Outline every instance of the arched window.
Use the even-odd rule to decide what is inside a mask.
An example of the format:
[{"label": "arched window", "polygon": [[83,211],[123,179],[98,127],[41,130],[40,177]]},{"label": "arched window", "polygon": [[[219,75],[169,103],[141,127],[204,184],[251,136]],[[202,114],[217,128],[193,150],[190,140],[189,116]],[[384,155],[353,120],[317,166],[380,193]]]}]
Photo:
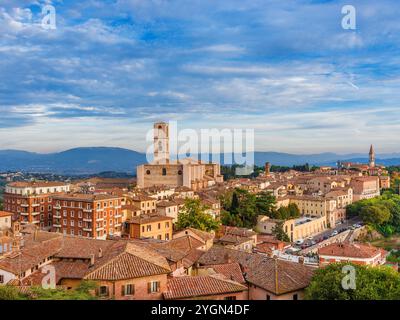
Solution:
[{"label": "arched window", "polygon": [[147,170],[146,173],[148,175],[150,175],[151,171],[150,173],[150,170]]},{"label": "arched window", "polygon": [[167,173],[167,172],[166,168],[163,168],[162,170],[162,174],[164,177]]}]

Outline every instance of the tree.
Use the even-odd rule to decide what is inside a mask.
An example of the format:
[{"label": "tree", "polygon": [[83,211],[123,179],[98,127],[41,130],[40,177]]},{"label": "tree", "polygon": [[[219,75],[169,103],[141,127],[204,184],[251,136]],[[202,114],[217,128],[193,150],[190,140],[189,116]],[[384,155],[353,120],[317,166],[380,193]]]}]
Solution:
[{"label": "tree", "polygon": [[284,221],[280,221],[279,223],[278,221],[272,229],[272,233],[275,237],[277,239],[281,241],[290,242],[290,240],[283,228]]},{"label": "tree", "polygon": [[364,222],[374,225],[374,224],[379,225],[380,225],[388,221],[391,217],[390,210],[386,207],[382,205],[370,205],[362,208],[360,212],[360,215]]},{"label": "tree", "polygon": [[[316,270],[310,284],[305,292],[305,298],[309,300],[396,300],[400,299],[400,274],[393,269],[385,266],[377,267],[371,267],[346,263],[336,263]],[[355,289],[343,289],[342,282],[347,273],[342,272],[344,265],[351,265],[355,271]]]},{"label": "tree", "polygon": [[71,290],[67,290],[63,288],[49,289],[45,289],[41,287],[35,286],[31,288],[31,292],[28,294],[29,300],[96,300],[96,296],[94,294],[95,289],[97,288],[97,284],[93,281],[83,280],[77,288]]},{"label": "tree", "polygon": [[270,217],[272,217],[273,213],[275,209],[276,202],[276,198],[270,193],[266,192],[262,192],[256,195],[256,207],[257,215],[266,215]]},{"label": "tree", "polygon": [[293,203],[291,204],[290,204],[286,207],[283,206],[274,212],[273,217],[276,219],[284,220],[293,219],[300,217],[300,211],[297,205]]},{"label": "tree", "polygon": [[256,203],[256,195],[250,193],[246,190],[237,188],[232,192],[232,197],[231,206],[225,211],[221,215],[221,220],[224,225],[234,226],[237,227],[252,228],[256,225],[257,221],[258,211]]},{"label": "tree", "polygon": [[199,199],[186,199],[185,203],[178,216],[178,220],[176,224],[177,230],[181,230],[190,227],[204,231],[216,231],[219,227],[219,222],[205,211],[209,208],[202,204]]}]

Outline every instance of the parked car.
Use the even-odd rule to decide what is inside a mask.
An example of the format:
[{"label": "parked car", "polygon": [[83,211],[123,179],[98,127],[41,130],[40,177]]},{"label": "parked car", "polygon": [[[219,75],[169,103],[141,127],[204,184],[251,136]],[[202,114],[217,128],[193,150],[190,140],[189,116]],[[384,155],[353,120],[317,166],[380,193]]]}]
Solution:
[{"label": "parked car", "polygon": [[334,236],[336,236],[338,234],[338,230],[337,232],[336,230],[332,232],[331,237]]},{"label": "parked car", "polygon": [[295,241],[295,244],[297,245],[301,245],[305,242],[304,241],[303,239],[299,239]]}]

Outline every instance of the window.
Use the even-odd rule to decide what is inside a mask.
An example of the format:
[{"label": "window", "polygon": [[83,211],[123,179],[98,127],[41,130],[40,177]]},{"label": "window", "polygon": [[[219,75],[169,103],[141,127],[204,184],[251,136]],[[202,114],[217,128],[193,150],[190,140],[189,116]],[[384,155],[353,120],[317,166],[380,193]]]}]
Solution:
[{"label": "window", "polygon": [[294,294],[293,296],[293,300],[298,300],[298,294]]},{"label": "window", "polygon": [[146,228],[147,233],[148,232],[151,231],[151,225],[147,225]]},{"label": "window", "polygon": [[108,296],[108,287],[106,286],[100,286],[99,291],[99,295],[102,296]]},{"label": "window", "polygon": [[70,214],[71,217],[74,217],[74,211],[71,211]]},{"label": "window", "polygon": [[160,291],[160,282],[158,281],[153,281],[148,283],[148,292],[151,293],[155,293]]},{"label": "window", "polygon": [[130,295],[134,295],[135,291],[135,289],[134,284],[128,284],[126,285],[121,287],[121,290],[122,296]]},{"label": "window", "polygon": [[266,300],[271,300],[271,299],[270,295],[266,295]]},{"label": "window", "polygon": [[4,283],[4,275],[0,275],[0,283]]},{"label": "window", "polygon": [[225,300],[236,300],[236,297],[234,296],[228,296],[223,299]]},{"label": "window", "polygon": [[164,177],[167,173],[167,172],[166,168],[163,168],[162,170],[162,174]]},{"label": "window", "polygon": [[158,229],[161,229],[161,223],[158,223]]},{"label": "window", "polygon": [[150,175],[151,171],[150,173],[150,170],[147,170],[146,173],[148,175]]}]

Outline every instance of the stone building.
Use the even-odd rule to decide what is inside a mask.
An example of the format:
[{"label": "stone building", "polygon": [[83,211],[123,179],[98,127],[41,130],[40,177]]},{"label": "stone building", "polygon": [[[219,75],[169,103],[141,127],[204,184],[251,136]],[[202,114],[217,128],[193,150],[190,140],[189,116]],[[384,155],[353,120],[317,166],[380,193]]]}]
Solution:
[{"label": "stone building", "polygon": [[167,123],[160,122],[154,124],[154,160],[152,163],[141,165],[137,167],[137,186],[140,188],[146,188],[154,186],[170,186],[174,187],[185,186],[194,190],[199,190],[216,184],[223,181],[223,177],[220,173],[220,165],[212,162],[206,163],[199,160],[189,159],[170,160],[169,143],[169,128]]}]

